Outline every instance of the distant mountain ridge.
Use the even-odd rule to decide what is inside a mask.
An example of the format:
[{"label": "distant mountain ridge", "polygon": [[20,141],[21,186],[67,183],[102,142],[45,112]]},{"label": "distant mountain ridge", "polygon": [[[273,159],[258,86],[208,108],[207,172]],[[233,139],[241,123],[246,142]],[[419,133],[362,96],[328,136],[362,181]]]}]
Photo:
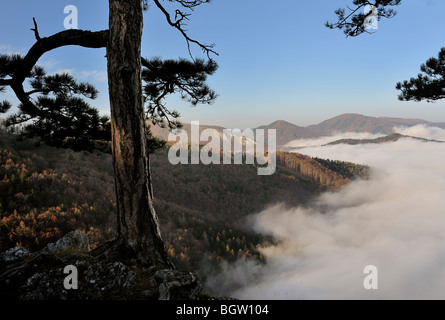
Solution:
[{"label": "distant mountain ridge", "polygon": [[267,137],[267,130],[272,129],[276,129],[277,143],[278,146],[283,145],[289,142],[296,139],[303,139],[312,138],[320,136],[320,134],[313,130],[293,124],[283,120],[278,120],[268,125],[264,125],[256,128],[257,129],[262,129],[266,130],[265,135]]},{"label": "distant mountain ridge", "polygon": [[393,133],[393,127],[402,126],[410,127],[418,125],[422,125],[433,126],[441,128],[445,128],[445,123],[435,123],[423,120],[417,119],[390,118],[386,117],[372,117],[359,114],[347,113],[349,114],[343,114],[333,118],[324,121],[316,125],[311,125],[306,127],[322,135],[327,135],[339,132],[363,132],[389,134]]},{"label": "distant mountain ridge", "polygon": [[[264,125],[253,129],[254,130],[261,129],[265,130],[265,142],[267,145],[268,131],[266,130],[272,129],[276,129],[277,145],[283,145],[290,141],[297,139],[313,138],[320,136],[317,132],[288,122],[283,120],[278,120],[268,125]],[[164,140],[168,139],[169,130],[167,126],[167,128],[162,128],[158,125],[151,125],[150,131],[151,129],[152,134]],[[221,135],[225,128],[220,126],[210,125],[201,125],[200,123],[199,129],[200,135],[203,130],[208,129],[216,129]],[[182,129],[187,132],[190,138],[191,128],[191,124],[185,122]],[[235,129],[234,127],[229,129]]]},{"label": "distant mountain ridge", "polygon": [[[168,137],[170,130],[168,126],[164,128],[158,125],[154,125],[150,123],[149,122],[151,132],[153,135],[166,141],[168,140]],[[220,126],[206,125],[201,125],[200,123],[199,128],[199,134],[201,134],[203,130],[210,129],[215,129],[219,132],[222,133],[225,128]],[[189,123],[184,123],[182,128],[180,129],[184,130],[191,138],[191,124]]]},{"label": "distant mountain ridge", "polygon": [[[318,124],[306,126],[307,127],[299,126],[284,120],[278,120],[266,125],[260,126],[254,129],[265,129],[266,145],[267,143],[267,129],[276,129],[277,146],[283,146],[291,141],[299,139],[307,139],[331,135],[336,133],[353,132],[366,132],[376,134],[389,135],[394,133],[393,128],[402,126],[409,127],[420,125],[424,125],[434,127],[445,128],[445,122],[434,122],[418,119],[411,119],[384,117],[374,117],[351,113],[346,113],[324,121]],[[151,131],[155,135],[167,141],[169,129],[152,126]],[[208,125],[200,125],[200,132],[205,129],[213,128],[222,133],[224,128],[220,126]],[[184,124],[183,129],[189,133],[191,128],[190,124]]]}]

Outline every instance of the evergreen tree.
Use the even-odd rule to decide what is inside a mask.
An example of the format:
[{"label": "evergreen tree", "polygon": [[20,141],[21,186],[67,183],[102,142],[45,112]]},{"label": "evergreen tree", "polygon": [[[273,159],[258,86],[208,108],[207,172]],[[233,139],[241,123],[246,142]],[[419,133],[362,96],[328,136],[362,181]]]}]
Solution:
[{"label": "evergreen tree", "polygon": [[179,113],[175,111],[167,109],[163,101],[168,94],[179,93],[183,99],[189,102],[194,106],[198,104],[209,104],[213,102],[217,96],[215,92],[205,83],[208,75],[213,75],[217,69],[217,63],[210,59],[206,62],[201,59],[196,59],[192,61],[184,59],[173,60],[171,59],[164,61],[157,57],[150,60],[142,59],[143,70],[142,73],[142,78],[145,83],[144,90],[147,106],[147,117],[151,119],[154,124],[164,125],[165,120],[171,129],[181,127],[181,124],[177,120]]},{"label": "evergreen tree", "polygon": [[[143,12],[148,6],[148,0],[109,0],[109,29],[96,32],[73,29],[63,31],[48,37],[41,37],[35,19],[33,32],[34,31],[36,42],[22,59],[14,61],[0,71],[0,90],[7,86],[11,88],[21,103],[20,110],[26,116],[45,118],[52,115],[45,109],[34,102],[26,92],[23,85],[26,79],[30,77],[39,58],[47,52],[63,46],[75,45],[90,48],[106,48],[109,93],[110,101],[112,147],[117,209],[117,228],[118,236],[116,240],[102,247],[97,253],[110,258],[117,255],[132,258],[145,265],[152,265],[160,267],[173,267],[168,257],[160,233],[157,215],[154,209],[147,145],[147,131],[143,98],[141,46],[142,38]],[[201,48],[208,57],[215,52],[212,45],[206,45],[190,38],[183,25],[189,18],[190,14],[196,7],[210,2],[207,0],[168,0],[178,6],[173,18],[159,0],[153,0],[154,4],[165,16],[167,23],[180,32],[185,39],[190,52],[190,45],[194,44]],[[1,103],[0,109],[4,110],[9,107],[10,103]],[[66,114],[58,113],[62,120],[68,118]]]},{"label": "evergreen tree", "polygon": [[[401,5],[401,0],[376,0],[372,1],[366,0],[352,0],[353,6],[351,7],[346,7],[349,9],[340,8],[335,11],[338,20],[334,23],[326,22],[326,27],[333,29],[337,29],[342,30],[347,37],[355,37],[365,33],[371,33],[367,27],[367,22],[369,18],[375,15],[379,21],[382,18],[392,18],[396,15],[396,11],[390,7]],[[364,9],[368,8],[368,10]]]},{"label": "evergreen tree", "polygon": [[[89,105],[83,98],[96,99],[98,92],[90,83],[79,83],[70,75],[66,73],[51,75],[47,75],[43,68],[35,66],[28,75],[30,90],[25,92],[26,99],[32,102],[38,112],[29,112],[22,103],[18,107],[18,112],[6,118],[6,126],[23,125],[22,134],[29,137],[35,137],[51,146],[91,151],[97,147],[95,141],[100,140],[110,141],[111,136],[109,122],[109,118],[105,116],[100,116],[98,110]],[[17,55],[0,55],[0,78],[13,77],[15,66],[23,62],[24,57]],[[13,106],[7,101],[2,101],[0,112],[5,113]]]},{"label": "evergreen tree", "polygon": [[[43,68],[36,66],[29,75],[29,85],[33,89],[25,93],[41,112],[37,114],[29,114],[18,105],[19,113],[9,116],[6,122],[7,126],[25,124],[21,134],[31,138],[37,138],[42,142],[52,146],[78,150],[111,152],[108,144],[111,140],[111,124],[108,116],[100,116],[98,110],[90,106],[83,98],[96,99],[98,92],[90,83],[79,83],[70,75],[65,73],[47,76]],[[213,75],[217,68],[217,64],[213,60],[205,61],[201,59],[191,60],[182,59],[174,60],[170,59],[163,61],[160,57],[152,59],[142,59],[142,79],[144,83],[144,96],[146,103],[146,118],[154,124],[165,126],[166,122],[171,129],[183,126],[178,120],[179,112],[167,109],[163,101],[169,94],[179,93],[183,99],[195,106],[200,103],[209,104],[215,100],[217,95],[206,83],[207,75]],[[18,64],[24,58],[18,55],[0,55],[0,77],[13,76],[14,64]],[[166,142],[152,135],[147,127],[147,146],[150,153],[165,146]],[[7,101],[3,101],[0,105],[0,113],[6,113],[13,106]]]},{"label": "evergreen tree", "polygon": [[[439,51],[437,58],[433,57],[429,59],[420,67],[421,73],[414,77],[396,84],[396,89],[402,92],[398,96],[399,100],[404,101],[422,101],[433,102],[445,98],[445,47]],[[335,11],[337,17],[337,21],[333,23],[327,22],[326,26],[332,29],[341,29],[347,37],[354,37],[364,33],[371,33],[366,27],[366,22],[372,14],[378,17],[377,19],[394,17],[396,13],[391,7],[397,6],[401,4],[401,0],[376,0],[372,1],[366,0],[353,0],[353,8],[348,6],[348,10],[341,8]],[[370,10],[365,14],[365,6],[372,6],[375,11]]]},{"label": "evergreen tree", "polygon": [[400,101],[420,101],[425,100],[429,102],[433,102],[445,98],[445,48],[442,48],[439,53],[437,58],[433,57],[429,59],[425,63],[421,65],[420,69],[423,73],[419,73],[417,77],[412,77],[409,81],[405,80],[396,84],[396,89],[401,91],[398,97]]}]

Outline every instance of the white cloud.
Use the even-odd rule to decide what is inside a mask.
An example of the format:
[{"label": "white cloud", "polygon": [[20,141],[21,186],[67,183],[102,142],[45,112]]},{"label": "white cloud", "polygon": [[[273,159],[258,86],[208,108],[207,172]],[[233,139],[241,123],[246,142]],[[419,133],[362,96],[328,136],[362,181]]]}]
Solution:
[{"label": "white cloud", "polygon": [[74,73],[74,69],[59,69],[55,71],[54,74],[63,74],[68,73],[66,74],[72,75]]},{"label": "white cloud", "polygon": [[44,68],[46,71],[51,72],[57,66],[62,63],[62,62],[49,57],[44,56],[38,61],[37,65],[38,65]]},{"label": "white cloud", "polygon": [[107,73],[106,71],[96,70],[84,70],[79,73],[80,78],[87,79],[91,79],[98,82],[107,82]]},{"label": "white cloud", "polygon": [[372,139],[387,135],[385,134],[374,134],[370,133],[350,132],[342,132],[340,133],[335,133],[331,135],[327,136],[323,136],[314,138],[304,139],[298,139],[291,141],[284,146],[290,148],[301,148],[308,147],[321,146],[334,141],[347,138],[354,139]]},{"label": "white cloud", "polygon": [[395,133],[396,132],[406,135],[412,136],[429,139],[441,140],[445,140],[445,130],[437,127],[429,127],[425,125],[417,125],[413,127],[396,127],[393,129]]},{"label": "white cloud", "polygon": [[[370,145],[341,145],[307,148],[298,151],[309,155],[368,164],[374,168],[370,179],[354,181],[340,191],[321,194],[311,208],[287,208],[277,205],[254,216],[251,221],[256,230],[274,235],[281,242],[277,245],[261,249],[268,262],[266,267],[238,262],[235,266],[227,267],[221,275],[210,278],[209,285],[217,293],[226,294],[243,299],[445,299],[445,144],[426,142],[405,138],[393,143]],[[363,270],[366,265],[375,265],[378,269],[379,290],[365,290],[363,286],[364,275]],[[425,132],[430,132],[435,138],[444,135],[445,130],[425,128]],[[424,138],[433,138],[430,134]]]},{"label": "white cloud", "polygon": [[13,54],[17,54],[24,55],[26,52],[27,51],[22,48],[23,49],[18,49],[9,44],[0,44],[0,54],[9,54],[7,55]]},{"label": "white cloud", "polygon": [[[299,148],[321,146],[340,139],[373,139],[388,135],[384,133],[376,133],[378,134],[362,132],[338,132],[327,136],[305,139],[298,139],[291,141],[284,146],[287,148]],[[437,127],[430,127],[423,124],[409,127],[404,126],[394,127],[393,132],[415,137],[438,140],[445,140],[445,130]]]}]

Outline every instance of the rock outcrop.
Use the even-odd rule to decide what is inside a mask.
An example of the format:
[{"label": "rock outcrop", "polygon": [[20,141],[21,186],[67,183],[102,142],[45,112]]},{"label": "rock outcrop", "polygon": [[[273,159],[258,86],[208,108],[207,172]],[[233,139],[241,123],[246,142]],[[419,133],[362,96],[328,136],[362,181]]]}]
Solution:
[{"label": "rock outcrop", "polygon": [[90,252],[89,239],[86,234],[78,233],[72,231],[54,243],[49,243],[45,249],[44,247],[45,252],[53,253],[76,252]]},{"label": "rock outcrop", "polygon": [[[203,298],[201,281],[194,274],[173,269],[158,269],[154,267],[142,267],[135,262],[131,263],[122,261],[110,261],[90,251],[87,235],[71,232],[54,243],[49,245],[39,252],[32,253],[22,247],[11,248],[0,255],[0,299],[33,300],[123,300],[127,299],[136,300],[155,300],[183,299],[190,300]],[[72,285],[74,280],[76,285]]]}]

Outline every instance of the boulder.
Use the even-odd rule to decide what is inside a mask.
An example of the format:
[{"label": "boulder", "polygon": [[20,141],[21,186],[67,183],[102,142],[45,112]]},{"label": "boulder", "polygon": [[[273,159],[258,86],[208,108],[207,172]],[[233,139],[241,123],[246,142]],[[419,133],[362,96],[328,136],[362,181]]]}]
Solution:
[{"label": "boulder", "polygon": [[181,299],[193,300],[198,298],[202,290],[202,284],[198,278],[194,274],[190,272],[182,272],[178,270],[174,269],[163,269],[156,272],[154,277],[160,282],[159,287],[159,300],[167,300],[176,299],[177,297],[181,297]]},{"label": "boulder", "polygon": [[61,253],[68,252],[66,253],[79,252],[90,252],[89,239],[86,234],[83,234],[72,231],[65,235],[65,236],[54,243],[49,243],[45,249],[43,249],[44,253]]}]

